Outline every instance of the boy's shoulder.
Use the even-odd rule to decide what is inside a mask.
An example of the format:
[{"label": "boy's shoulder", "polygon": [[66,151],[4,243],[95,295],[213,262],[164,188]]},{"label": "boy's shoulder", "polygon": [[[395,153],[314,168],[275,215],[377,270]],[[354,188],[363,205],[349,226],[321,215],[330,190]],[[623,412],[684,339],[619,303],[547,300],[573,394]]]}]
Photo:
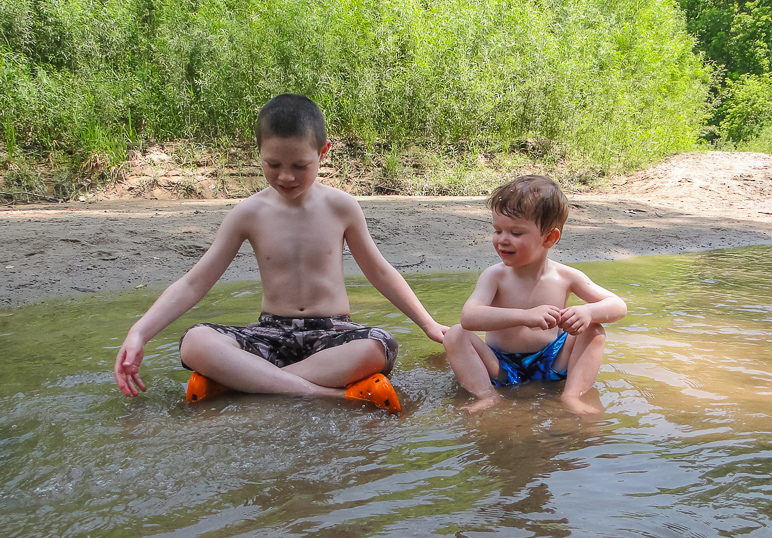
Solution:
[{"label": "boy's shoulder", "polygon": [[360,220],[364,220],[364,214],[358,200],[352,195],[334,187],[333,187],[316,182],[314,195],[315,197],[314,201],[321,205],[321,209],[329,211],[337,217],[350,222]]},{"label": "boy's shoulder", "polygon": [[478,284],[483,284],[484,282],[486,286],[495,286],[497,287],[508,280],[514,277],[513,271],[502,262],[499,262],[484,269],[480,274],[478,278]]},{"label": "boy's shoulder", "polygon": [[[336,205],[351,207],[360,207],[355,197],[339,189],[319,183],[318,182],[313,184],[308,193],[309,199],[316,203]],[[266,187],[260,191],[249,196],[237,204],[233,209],[240,208],[243,210],[250,210],[258,209],[265,206],[274,206],[282,203],[282,199],[280,195],[270,187]]]},{"label": "boy's shoulder", "polygon": [[483,270],[480,276],[495,277],[502,277],[506,275],[509,268],[502,262],[500,262],[487,267]]},{"label": "boy's shoulder", "polygon": [[579,276],[584,276],[584,273],[580,270],[574,267],[550,259],[548,262],[550,265],[550,269],[558,272],[562,275]]},{"label": "boy's shoulder", "polygon": [[332,186],[317,182],[313,183],[316,190],[316,195],[322,196],[331,201],[337,201],[350,204],[353,203],[358,205],[356,198],[352,195]]},{"label": "boy's shoulder", "polygon": [[[314,184],[305,201],[299,205],[288,204],[276,191],[269,187],[243,200],[230,210],[226,219],[240,227],[251,227],[257,222],[283,222],[287,219],[306,219],[305,215],[313,215],[325,222],[331,223],[335,222],[342,223],[347,228],[352,225],[365,223],[366,219],[357,199],[353,196],[338,189],[321,184]],[[305,213],[297,214],[296,210],[302,207]]]},{"label": "boy's shoulder", "polygon": [[[570,279],[581,278],[585,276],[583,272],[573,267],[550,259],[545,260],[544,274],[547,275],[551,274],[563,279]],[[503,261],[490,266],[483,271],[480,276],[488,279],[503,280],[513,278],[518,278],[514,270],[503,263]]]}]

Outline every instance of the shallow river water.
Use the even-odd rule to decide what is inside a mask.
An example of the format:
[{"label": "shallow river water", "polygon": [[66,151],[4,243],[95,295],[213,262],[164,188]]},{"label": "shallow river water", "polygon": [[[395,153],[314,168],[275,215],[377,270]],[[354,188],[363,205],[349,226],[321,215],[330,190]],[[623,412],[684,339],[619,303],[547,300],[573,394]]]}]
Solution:
[{"label": "shallow river water", "polygon": [[[202,303],[149,344],[142,374],[150,390],[136,399],[123,398],[113,381],[112,363],[127,329],[161,290],[139,290],[113,295],[102,294],[0,311],[0,516],[4,536],[335,536],[573,536],[771,536],[772,515],[772,247],[764,246],[680,256],[663,256],[576,265],[628,301],[629,316],[609,327],[605,361],[594,387],[606,413],[596,419],[581,419],[567,412],[559,401],[560,385],[533,384],[504,390],[505,404],[472,416],[459,408],[470,401],[453,377],[440,345],[432,342],[360,279],[349,280],[353,319],[393,330],[402,346],[393,379],[405,412],[399,417],[360,403],[236,394],[189,407],[183,402],[188,373],[179,367],[176,340],[186,327],[203,320],[234,324],[252,321],[242,313],[259,310],[260,288],[254,283],[218,285]],[[441,273],[407,278],[436,320],[452,325],[477,276],[470,273]]]}]

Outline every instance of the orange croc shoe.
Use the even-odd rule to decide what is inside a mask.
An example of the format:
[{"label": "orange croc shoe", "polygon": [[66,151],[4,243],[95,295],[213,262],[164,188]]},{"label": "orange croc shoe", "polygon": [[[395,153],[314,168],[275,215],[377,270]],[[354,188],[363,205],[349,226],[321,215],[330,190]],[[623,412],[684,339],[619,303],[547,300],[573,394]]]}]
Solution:
[{"label": "orange croc shoe", "polygon": [[392,414],[396,414],[402,411],[397,395],[388,379],[382,374],[376,374],[347,386],[345,396],[349,400],[359,400],[370,401],[380,408],[388,410]]},{"label": "orange croc shoe", "polygon": [[197,402],[205,398],[212,398],[232,389],[200,374],[194,371],[189,380],[187,389],[186,400],[189,403]]}]

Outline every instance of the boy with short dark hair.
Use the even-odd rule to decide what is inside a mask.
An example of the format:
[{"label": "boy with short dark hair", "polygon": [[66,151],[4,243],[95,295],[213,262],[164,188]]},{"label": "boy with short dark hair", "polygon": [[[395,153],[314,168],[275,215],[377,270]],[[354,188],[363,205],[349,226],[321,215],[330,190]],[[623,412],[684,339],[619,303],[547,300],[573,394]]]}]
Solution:
[{"label": "boy with short dark hair", "polygon": [[268,187],[238,204],[224,219],[210,248],[189,272],[169,287],[129,332],[116,358],[114,373],[119,386],[126,396],[138,394],[137,388],[146,390],[138,374],[146,342],[200,301],[223,274],[245,240],[250,242],[255,254],[263,283],[262,312],[258,321],[246,327],[228,327],[202,323],[187,330],[179,343],[182,366],[195,371],[189,384],[189,401],[222,386],[245,392],[341,397],[369,400],[392,412],[400,411],[399,401],[385,376],[394,367],[398,344],[388,332],[351,322],[343,272],[344,242],[368,281],[434,340],[441,343],[447,327],[435,323],[403,278],[380,254],[368,231],[362,210],[353,196],[315,181],[319,165],[330,149],[322,113],[312,101],[302,96],[286,94],[274,98],[262,109],[257,120],[256,139]]},{"label": "boy with short dark hair", "polygon": [[[495,190],[488,200],[494,228],[493,245],[503,262],[483,271],[472,294],[462,309],[461,323],[448,330],[443,341],[449,362],[461,385],[479,400],[468,408],[475,411],[495,404],[499,397],[492,385],[500,386],[516,384],[529,380],[566,380],[562,398],[570,411],[583,415],[600,411],[579,399],[593,384],[599,371],[605,342],[605,332],[601,324],[617,321],[626,315],[626,305],[618,296],[594,283],[581,271],[548,259],[548,251],[560,239],[568,211],[568,202],[559,187],[548,177],[531,175],[519,177]],[[566,308],[568,297],[572,293],[587,303]],[[485,343],[472,331],[486,331]]]}]

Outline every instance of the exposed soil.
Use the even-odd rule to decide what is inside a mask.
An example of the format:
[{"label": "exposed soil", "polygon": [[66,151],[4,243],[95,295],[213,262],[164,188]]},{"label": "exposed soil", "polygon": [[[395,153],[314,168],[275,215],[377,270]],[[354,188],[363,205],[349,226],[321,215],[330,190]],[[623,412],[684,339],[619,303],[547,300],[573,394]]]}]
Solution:
[{"label": "exposed soil", "polygon": [[[143,188],[141,176],[125,180],[122,192],[117,191],[82,202],[24,205],[0,209],[0,272],[0,307],[14,307],[55,297],[169,284],[192,266],[209,245],[225,213],[239,201],[235,199],[175,199],[169,189]],[[688,252],[760,244],[772,244],[772,155],[743,153],[711,152],[679,155],[647,170],[613,180],[601,190],[590,193],[567,193],[573,207],[560,242],[554,249],[553,258],[565,262],[618,259],[631,256]],[[498,261],[490,244],[489,214],[481,197],[423,197],[379,196],[359,198],[373,237],[387,259],[402,272],[428,272],[442,270],[478,270]],[[223,277],[226,281],[255,280],[260,278],[250,249],[246,245]],[[205,175],[197,174],[196,188],[210,191]],[[345,267],[351,275],[358,271],[349,255]]]}]

